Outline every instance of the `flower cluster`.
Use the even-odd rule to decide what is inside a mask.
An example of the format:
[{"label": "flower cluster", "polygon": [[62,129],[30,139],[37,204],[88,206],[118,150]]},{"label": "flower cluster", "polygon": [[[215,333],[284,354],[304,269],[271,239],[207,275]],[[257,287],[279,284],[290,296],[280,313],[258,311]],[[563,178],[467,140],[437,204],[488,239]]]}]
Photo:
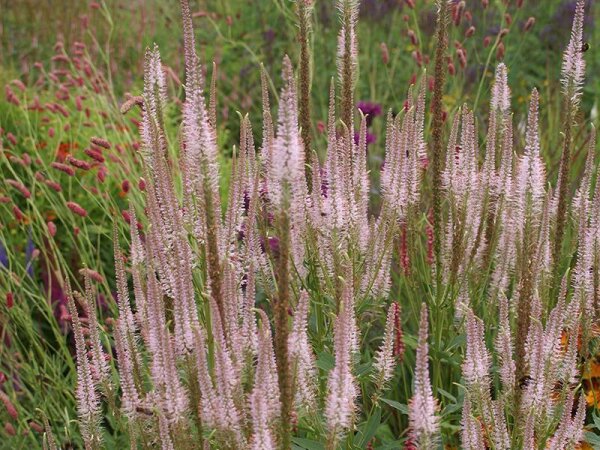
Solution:
[{"label": "flower cluster", "polygon": [[[197,55],[188,0],[182,0],[186,75],[179,162],[172,161],[163,115],[166,107],[165,78],[158,48],[147,51],[144,94],[136,103],[143,111],[141,130],[146,202],[143,216],[133,203],[128,214],[131,244],[127,266],[115,231],[115,260],[119,317],[113,329],[121,391],[120,408],[127,421],[131,441],[168,448],[289,448],[299,423],[334,449],[343,443],[369,404],[380,409],[380,395],[392,386],[404,351],[400,303],[387,302],[398,276],[405,285],[413,283],[411,267],[426,266],[428,298],[411,307],[413,318],[420,315],[405,444],[424,449],[436,448],[442,440],[440,364],[430,364],[430,350],[461,344],[440,342],[443,327],[453,327],[467,337],[464,357],[455,354],[464,396],[461,439],[464,448],[571,448],[583,438],[586,399],[578,393],[580,340],[588,341],[599,306],[593,301],[599,289],[600,191],[592,189],[594,139],[580,189],[572,202],[578,249],[572,275],[562,270],[562,253],[552,253],[551,238],[564,238],[564,230],[558,227],[562,197],[548,187],[540,146],[537,90],[532,91],[523,150],[515,148],[506,65],[496,67],[485,152],[481,152],[475,114],[466,106],[456,113],[445,149],[442,143],[441,85],[434,90],[435,152],[428,156],[426,136],[426,77],[410,90],[401,113],[387,116],[385,164],[381,174],[381,208],[377,215],[369,213],[370,178],[366,159],[369,119],[381,112],[375,108],[360,118],[356,140],[353,88],[357,74],[357,0],[338,0],[341,28],[337,47],[341,127],[337,118],[336,86],[331,87],[326,155],[323,162],[303,143],[293,63],[285,56],[276,122],[272,119],[266,77],[263,73],[263,133],[259,150],[255,145],[250,118],[242,116],[239,149],[234,154],[226,206],[221,198],[215,105],[216,81],[211,82],[208,102],[204,94],[204,74]],[[115,395],[91,303],[90,272],[84,272],[88,287],[84,296],[68,294],[77,347],[79,414],[87,449],[100,446],[100,392],[111,404]],[[563,71],[569,108],[577,107],[584,65],[581,53],[574,53],[582,34],[583,2],[579,1]],[[369,345],[362,321],[379,320],[383,339],[373,358],[357,369]],[[432,244],[425,225],[429,201],[439,202],[432,226],[436,241],[436,265],[422,257]],[[437,70],[443,70],[447,3],[439,0]],[[89,311],[89,353],[73,298]],[[429,169],[439,183],[430,200]],[[73,202],[69,210],[84,217],[86,211]],[[400,274],[395,248],[401,242]],[[131,274],[134,295],[131,299],[127,272]],[[141,234],[137,221],[149,224]]]}]

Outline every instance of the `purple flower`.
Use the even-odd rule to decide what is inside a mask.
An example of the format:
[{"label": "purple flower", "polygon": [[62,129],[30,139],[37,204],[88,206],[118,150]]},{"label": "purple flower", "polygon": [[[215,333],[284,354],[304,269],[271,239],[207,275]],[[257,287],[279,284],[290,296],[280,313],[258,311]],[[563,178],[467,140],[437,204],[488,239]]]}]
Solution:
[{"label": "purple flower", "polygon": [[[382,113],[382,107],[380,104],[368,101],[361,101],[357,103],[357,107],[363,114],[367,116],[366,118],[368,127],[371,126],[373,120],[376,116],[380,116]],[[368,142],[368,137],[367,140]]]},{"label": "purple flower", "polygon": [[[366,138],[366,142],[367,146],[376,142],[376,136],[368,131],[367,130]],[[360,136],[358,132],[356,132],[354,136],[354,140],[357,146],[359,144],[359,140]]]},{"label": "purple flower", "polygon": [[[577,1],[573,0],[567,0],[560,3],[554,14],[550,19],[548,25],[542,29],[540,34],[541,42],[550,49],[557,50],[562,50],[565,42],[568,38],[576,8]],[[594,26],[593,15],[587,14],[584,18],[584,34],[589,36]],[[585,10],[589,11],[593,3],[589,0],[585,0]]]},{"label": "purple flower", "polygon": [[8,268],[9,264],[8,255],[6,248],[4,245],[2,241],[0,241],[0,263],[3,267]]},{"label": "purple flower", "polygon": [[397,0],[362,0],[360,8],[360,12],[361,16],[369,18],[373,20],[381,20],[388,17],[396,11],[400,11],[404,3]]}]

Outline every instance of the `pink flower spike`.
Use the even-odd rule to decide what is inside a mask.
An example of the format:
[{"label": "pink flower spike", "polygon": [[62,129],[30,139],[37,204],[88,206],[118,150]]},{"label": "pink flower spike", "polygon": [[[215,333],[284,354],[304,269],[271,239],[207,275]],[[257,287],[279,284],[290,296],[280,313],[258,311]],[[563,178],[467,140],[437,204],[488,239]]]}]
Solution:
[{"label": "pink flower spike", "polygon": [[103,283],[104,279],[101,274],[94,270],[87,268],[83,268],[79,270],[80,274],[93,280],[99,283]]},{"label": "pink flower spike", "polygon": [[416,354],[416,366],[414,374],[414,387],[413,396],[410,401],[409,410],[410,436],[417,446],[417,448],[435,448],[439,438],[439,419],[436,414],[438,409],[438,405],[436,400],[433,395],[429,372],[428,353],[428,312],[426,304],[424,302],[422,306],[418,340],[418,344]]},{"label": "pink flower spike", "polygon": [[13,187],[13,188],[17,190],[27,199],[31,197],[31,192],[26,188],[24,184],[19,181],[12,179],[6,179],[6,183]]},{"label": "pink flower spike", "polygon": [[59,183],[52,180],[47,179],[43,181],[46,185],[56,192],[61,192],[62,190],[62,188],[60,184]]},{"label": "pink flower spike", "polygon": [[104,163],[105,159],[101,152],[95,149],[91,148],[86,148],[84,151],[85,154],[94,160],[100,163]]},{"label": "pink flower spike", "polygon": [[0,390],[0,402],[2,402],[8,414],[13,420],[17,420],[18,418],[18,414],[17,410],[7,394]]},{"label": "pink flower spike", "polygon": [[394,355],[396,318],[399,312],[399,307],[397,303],[392,303],[388,310],[383,341],[375,356],[375,360],[373,366],[377,370],[376,377],[378,383],[378,387],[383,387],[393,376],[396,363]]},{"label": "pink flower spike", "polygon": [[577,0],[576,8],[572,26],[571,37],[567,47],[564,52],[562,67],[562,76],[563,92],[575,106],[578,105],[581,96],[586,64],[584,58],[582,48],[584,44],[583,39],[584,16],[585,0]]},{"label": "pink flower spike", "polygon": [[14,295],[12,292],[8,292],[6,295],[6,304],[8,309],[12,308],[14,305]]},{"label": "pink flower spike", "polygon": [[55,224],[51,221],[50,220],[47,224],[47,228],[51,236],[53,237],[56,235],[57,229]]},{"label": "pink flower spike", "polygon": [[75,158],[70,155],[66,157],[66,161],[71,165],[75,167],[84,170],[88,170],[92,168],[91,164],[85,161]]},{"label": "pink flower spike", "polygon": [[98,146],[106,149],[110,149],[111,147],[110,143],[106,139],[98,137],[92,137],[90,140],[91,143]]},{"label": "pink flower spike", "polygon": [[53,162],[52,164],[51,162],[51,167],[60,171],[70,176],[74,176],[75,172],[75,170],[71,167],[65,164],[58,162]]},{"label": "pink flower spike", "polygon": [[86,217],[87,215],[87,211],[77,203],[72,201],[69,201],[66,203],[68,208],[74,213],[82,217]]}]

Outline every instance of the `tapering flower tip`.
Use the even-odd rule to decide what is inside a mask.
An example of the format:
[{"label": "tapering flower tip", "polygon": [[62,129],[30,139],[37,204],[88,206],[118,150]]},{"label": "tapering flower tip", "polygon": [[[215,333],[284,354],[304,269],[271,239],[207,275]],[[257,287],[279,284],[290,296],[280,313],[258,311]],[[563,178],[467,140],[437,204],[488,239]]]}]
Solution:
[{"label": "tapering flower tip", "polygon": [[[352,304],[343,294],[340,304],[340,309],[336,318],[334,328],[334,345],[335,365],[329,374],[328,383],[328,394],[325,406],[325,413],[328,429],[335,434],[341,434],[352,426],[355,409],[355,402],[358,392],[352,370],[351,355],[354,337],[353,328],[354,330]],[[349,291],[346,287],[343,291]]]},{"label": "tapering flower tip", "polygon": [[150,168],[154,168],[153,159],[157,158],[163,149],[160,143],[162,130],[160,130],[160,116],[162,112],[163,105],[166,100],[166,82],[158,48],[156,44],[152,50],[148,49],[145,56],[144,89],[144,105],[141,129],[141,135],[143,143],[143,150],[142,154],[146,162]]},{"label": "tapering flower tip", "polygon": [[280,410],[280,396],[277,371],[274,352],[270,321],[266,314],[263,310],[259,310],[260,320],[258,343],[258,356],[257,379],[256,383],[260,385],[260,394],[266,402],[265,406],[267,409],[261,412],[266,415],[268,421],[277,417]]},{"label": "tapering flower tip", "polygon": [[136,415],[136,411],[140,401],[138,392],[135,384],[134,371],[134,359],[129,340],[126,336],[128,333],[123,321],[118,319],[114,332],[115,346],[117,353],[117,359],[119,370],[120,383],[122,392],[121,407],[124,413],[127,417],[132,418]]},{"label": "tapering flower tip", "polygon": [[297,95],[291,59],[286,55],[283,61],[282,77],[284,82],[279,101],[277,134],[274,145],[271,177],[279,185],[272,188],[280,190],[274,195],[280,195],[284,185],[290,184],[293,189],[301,174],[304,174],[304,152],[299,133],[298,119]]},{"label": "tapering flower tip", "polygon": [[192,17],[188,0],[180,0],[181,5],[184,40],[184,51],[186,67],[186,81],[190,70],[195,70],[196,61],[195,46]]},{"label": "tapering flower tip", "polygon": [[471,402],[470,397],[467,393],[465,396],[462,415],[461,426],[461,434],[462,448],[466,450],[484,450],[486,447],[484,441],[481,424],[477,420],[472,414],[471,409]]},{"label": "tapering flower tip", "polygon": [[68,279],[66,279],[65,287],[67,298],[67,305],[72,319],[73,333],[75,338],[77,367],[77,381],[76,392],[77,406],[83,438],[86,444],[92,444],[100,439],[98,427],[98,420],[100,409],[98,394],[96,392],[86,348],[85,339],[79,315]]},{"label": "tapering flower tip", "polygon": [[48,420],[45,414],[43,414],[42,417],[44,425],[44,437],[42,443],[44,450],[47,448],[49,450],[58,450],[58,446],[57,446],[55,438]]},{"label": "tapering flower tip", "polygon": [[491,359],[488,351],[485,345],[484,329],[484,325],[482,320],[475,316],[471,309],[467,314],[466,330],[467,332],[467,349],[465,359],[462,367],[463,375],[468,386],[478,385],[482,386],[488,381],[489,375],[489,368],[491,363]]},{"label": "tapering flower tip", "polygon": [[496,353],[499,357],[500,361],[500,366],[499,370],[502,383],[505,390],[510,390],[515,386],[516,372],[516,368],[513,356],[514,347],[511,332],[509,318],[509,310],[508,301],[504,295],[501,295],[499,301],[499,331],[495,343],[495,347]]},{"label": "tapering flower tip", "polygon": [[250,449],[276,449],[276,442],[272,428],[272,422],[277,417],[281,407],[280,402],[280,396],[269,319],[263,310],[258,310],[261,318],[258,341],[258,361],[255,376],[255,383],[249,400],[252,423],[252,434],[250,442]]},{"label": "tapering flower tip", "polygon": [[137,218],[133,204],[133,202],[130,202],[129,212],[130,216],[130,227],[131,245],[130,249],[131,259],[131,263],[135,266],[141,264],[145,261],[145,253],[140,236]]},{"label": "tapering flower tip", "polygon": [[[545,186],[546,180],[544,164],[540,155],[540,143],[538,123],[538,111],[539,97],[536,88],[532,91],[528,118],[525,147],[524,153],[519,162],[519,166],[516,185],[514,194],[518,197],[524,199],[529,194],[532,198],[532,206],[535,212],[541,210],[545,194]],[[519,206],[521,214],[524,214],[526,206],[522,201]]]},{"label": "tapering flower tip", "polygon": [[155,43],[152,50],[147,50],[146,54],[144,84],[144,94],[146,98],[150,97],[151,99],[155,94],[155,90],[158,90],[159,96],[162,100],[166,98],[166,82],[159,49]]},{"label": "tapering flower tip", "polygon": [[289,336],[288,343],[290,359],[296,361],[295,365],[296,369],[296,401],[300,404],[309,408],[314,406],[315,400],[315,387],[316,371],[314,357],[308,335],[309,303],[309,296],[306,291],[302,291],[299,298],[297,307],[295,311],[292,331]]},{"label": "tapering flower tip", "polygon": [[497,67],[494,85],[492,91],[491,104],[491,108],[499,110],[503,113],[510,111],[510,95],[511,97],[510,89],[508,85],[507,68],[504,63],[500,63]]},{"label": "tapering flower tip", "polygon": [[526,139],[525,152],[531,155],[539,155],[540,148],[539,131],[538,119],[539,103],[539,94],[536,88],[532,89],[528,116],[528,120],[526,134]]},{"label": "tapering flower tip", "polygon": [[342,26],[338,40],[338,71],[340,71],[340,79],[344,76],[342,72],[344,68],[343,59],[348,58],[350,62],[352,73],[352,78],[357,64],[358,55],[357,40],[355,30],[356,23],[358,19],[359,7],[359,0],[337,0],[337,6]]},{"label": "tapering flower tip", "polygon": [[420,324],[418,340],[418,344],[416,352],[416,365],[414,375],[414,381],[413,396],[409,404],[409,418],[411,439],[415,442],[418,448],[434,448],[439,439],[439,419],[436,415],[438,408],[437,402],[433,395],[429,372],[428,355],[428,312],[426,304],[423,304],[421,312]]},{"label": "tapering flower tip", "polygon": [[74,293],[78,301],[84,308],[88,318],[89,336],[91,351],[91,362],[90,367],[92,375],[96,383],[101,389],[105,389],[109,386],[110,380],[110,370],[100,338],[100,325],[97,318],[96,309],[95,292],[91,283],[91,278],[88,272],[84,272],[85,286],[85,296],[77,292]]},{"label": "tapering flower tip", "polygon": [[392,303],[388,310],[384,335],[383,341],[375,356],[374,367],[376,370],[376,379],[381,386],[382,386],[392,378],[396,364],[396,360],[394,352],[395,342],[395,330],[397,322],[396,318],[399,314],[399,307],[397,303]]},{"label": "tapering flower tip", "polygon": [[583,36],[584,18],[585,0],[577,0],[576,8],[572,28],[570,40],[563,54],[562,73],[563,92],[567,96],[569,96],[574,105],[577,105],[581,96],[581,88],[584,80],[585,72],[584,47]]}]

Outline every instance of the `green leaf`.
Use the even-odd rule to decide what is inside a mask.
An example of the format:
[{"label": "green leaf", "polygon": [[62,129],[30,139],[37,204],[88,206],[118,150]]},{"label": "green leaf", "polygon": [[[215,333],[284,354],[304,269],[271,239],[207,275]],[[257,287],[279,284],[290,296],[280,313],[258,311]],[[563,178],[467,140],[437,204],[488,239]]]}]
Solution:
[{"label": "green leaf", "polygon": [[456,397],[451,394],[447,391],[441,388],[438,388],[437,391],[445,397],[452,401],[454,403],[456,403]]},{"label": "green leaf", "polygon": [[398,410],[402,413],[406,415],[410,414],[409,413],[408,407],[406,404],[402,404],[393,400],[382,398],[381,400],[387,404]]},{"label": "green leaf", "polygon": [[316,362],[317,367],[325,371],[329,371],[333,368],[335,364],[335,360],[333,355],[330,353],[325,352],[321,352],[320,354],[319,352],[318,358]]},{"label": "green leaf", "polygon": [[320,443],[309,439],[293,437],[292,442],[297,445],[300,449],[309,450],[324,450],[324,446]]},{"label": "green leaf", "polygon": [[107,228],[99,225],[87,225],[87,230],[89,233],[105,235],[109,235],[112,231]]},{"label": "green leaf", "polygon": [[598,434],[591,432],[585,432],[585,439],[587,443],[591,444],[594,448],[595,449],[599,449],[600,447],[600,437]]},{"label": "green leaf", "polygon": [[377,407],[374,412],[364,424],[361,428],[359,435],[358,446],[361,448],[365,448],[368,443],[372,438],[375,434],[380,424],[381,418],[381,408]]},{"label": "green leaf", "polygon": [[396,441],[384,443],[383,445],[376,447],[376,450],[395,450],[403,448],[404,440],[396,440]]},{"label": "green leaf", "polygon": [[370,374],[372,368],[372,364],[370,363],[364,363],[356,367],[355,372],[357,377],[361,377],[366,374]]}]

